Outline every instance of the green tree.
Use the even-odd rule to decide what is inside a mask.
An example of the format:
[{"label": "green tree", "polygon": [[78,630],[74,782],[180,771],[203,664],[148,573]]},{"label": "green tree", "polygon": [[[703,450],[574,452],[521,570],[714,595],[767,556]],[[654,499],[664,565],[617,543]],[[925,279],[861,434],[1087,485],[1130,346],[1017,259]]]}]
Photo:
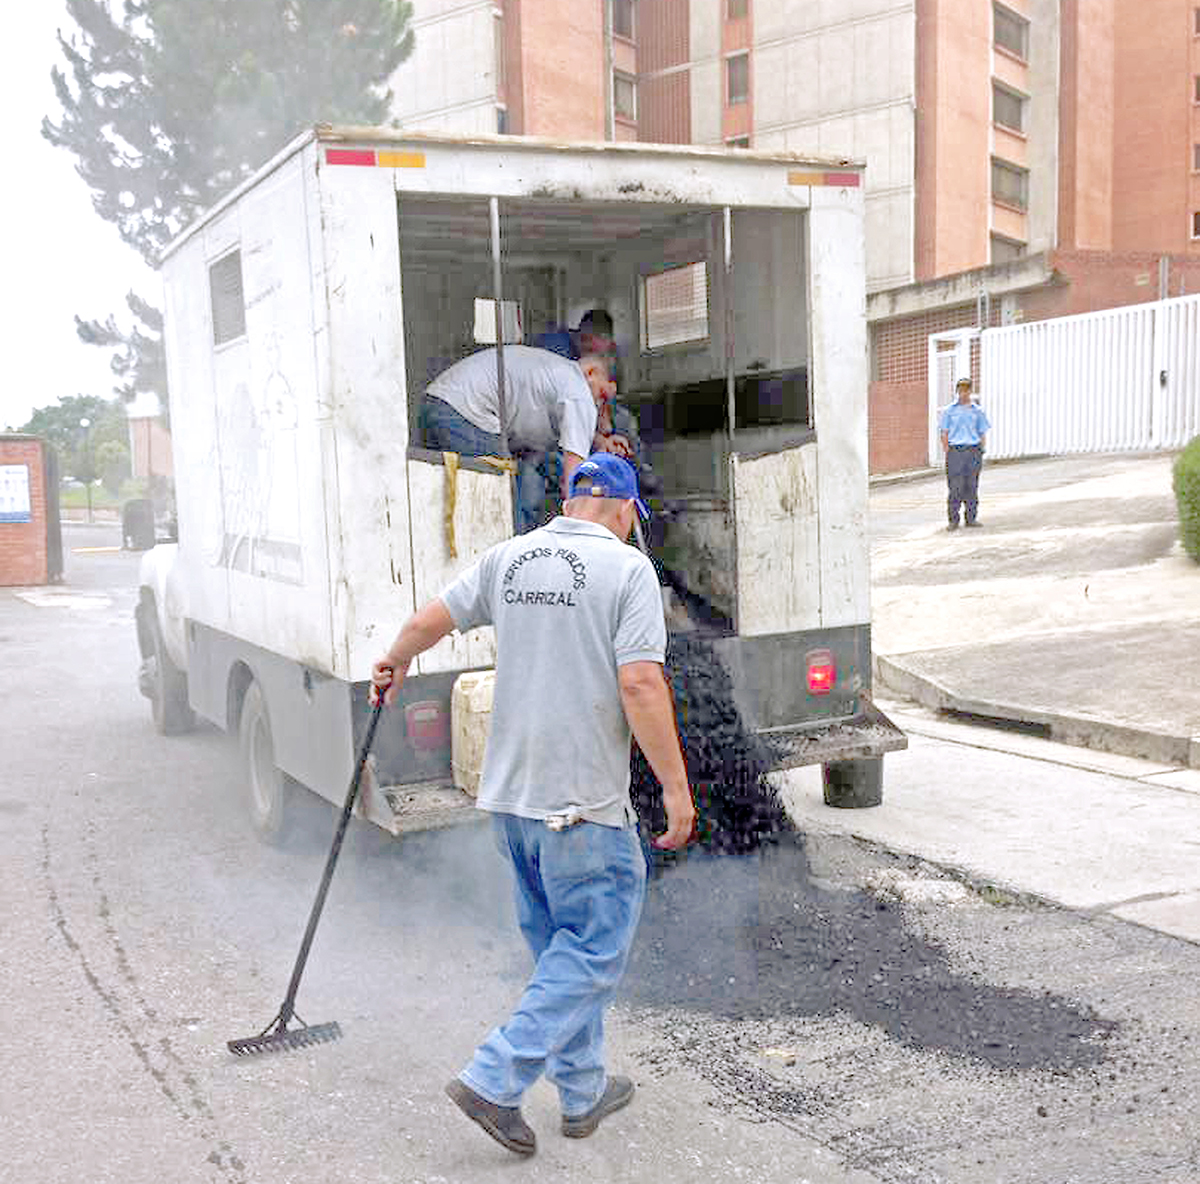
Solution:
[{"label": "green tree", "polygon": [[131,464],[129,448],[123,443],[113,440],[106,440],[95,447],[95,470],[105,488],[115,495],[119,494],[122,484],[131,473]]},{"label": "green tree", "polygon": [[[110,0],[65,0],[77,32],[58,39],[66,65],[51,72],[63,117],[42,120],[43,136],[75,156],[77,171],[91,189],[94,209],[154,266],[162,248],[182,229],[307,126],[319,121],[379,124],[386,120],[392,99],[387,81],[412,49],[411,2],[401,0],[126,0],[117,8]],[[137,323],[126,333],[112,316],[102,320],[76,318],[78,335],[86,342],[114,349],[115,390],[127,399],[143,389],[166,395],[159,312],[132,292],[127,299]]]},{"label": "green tree", "polygon": [[[98,475],[95,463],[96,450],[105,443],[111,441],[127,447],[128,427],[124,406],[121,402],[88,395],[60,397],[57,404],[35,410],[30,419],[20,430],[46,439],[55,447],[68,471],[79,480],[90,481]],[[81,423],[85,418],[88,422],[86,429]]]}]

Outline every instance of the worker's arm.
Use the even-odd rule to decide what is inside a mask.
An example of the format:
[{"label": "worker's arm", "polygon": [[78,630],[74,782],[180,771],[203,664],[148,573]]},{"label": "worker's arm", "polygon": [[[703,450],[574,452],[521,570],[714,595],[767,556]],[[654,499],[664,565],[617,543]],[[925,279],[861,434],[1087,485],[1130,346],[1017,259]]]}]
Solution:
[{"label": "worker's arm", "polygon": [[667,831],[655,840],[655,846],[664,849],[682,848],[690,840],[695,820],[695,810],[679,740],[673,704],[661,665],[652,661],[635,661],[619,666],[618,675],[622,704],[637,743],[662,787],[667,819]]},{"label": "worker's arm", "polygon": [[563,451],[562,456],[562,497],[564,501],[568,499],[570,492],[570,482],[575,471],[583,461],[583,457],[571,451]]},{"label": "worker's arm", "polygon": [[948,450],[948,432],[945,430],[941,430],[940,434],[941,446],[944,453]]},{"label": "worker's arm", "polygon": [[389,706],[394,704],[410,664],[415,657],[433,646],[455,629],[455,623],[442,599],[434,598],[406,621],[386,654],[373,665],[370,701],[374,705],[380,692],[385,693],[385,703]]}]

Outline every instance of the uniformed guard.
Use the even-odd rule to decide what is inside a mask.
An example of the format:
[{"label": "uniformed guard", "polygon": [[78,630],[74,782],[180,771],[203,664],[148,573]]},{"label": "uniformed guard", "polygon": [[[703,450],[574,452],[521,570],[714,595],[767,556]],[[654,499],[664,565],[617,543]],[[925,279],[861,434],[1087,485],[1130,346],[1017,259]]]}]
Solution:
[{"label": "uniformed guard", "polygon": [[965,513],[965,526],[977,528],[978,488],[987,431],[991,425],[982,408],[972,398],[972,380],[965,375],[957,382],[957,400],[942,412],[940,426],[942,448],[945,453],[948,488],[948,531],[958,530],[960,505]]}]

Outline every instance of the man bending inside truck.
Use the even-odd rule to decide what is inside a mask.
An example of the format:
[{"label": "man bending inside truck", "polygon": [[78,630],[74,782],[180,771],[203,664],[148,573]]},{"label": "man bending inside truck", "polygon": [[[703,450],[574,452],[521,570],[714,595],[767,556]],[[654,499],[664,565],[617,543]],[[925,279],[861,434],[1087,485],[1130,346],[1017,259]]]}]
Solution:
[{"label": "man bending inside truck", "polygon": [[[542,349],[520,345],[504,346],[506,428],[509,450],[517,461],[517,533],[531,531],[545,519],[547,455],[556,449],[561,453],[562,493],[565,497],[573,471],[592,450],[599,405],[613,393],[605,360],[588,354],[575,362]],[[504,451],[500,433],[496,346],[476,352],[451,366],[428,385],[421,409],[422,435],[427,448],[470,456],[498,456]]]},{"label": "man bending inside truck", "polygon": [[509,1019],[490,1033],[446,1091],[464,1113],[510,1151],[531,1156],[537,1140],[519,1111],[524,1092],[544,1073],[559,1091],[562,1134],[577,1139],[591,1134],[605,1117],[632,1101],[634,1085],[627,1077],[606,1075],[602,1015],[622,977],[641,912],[647,871],[629,791],[631,732],[662,786],[668,828],[655,844],[664,849],[684,847],[691,837],[695,814],[670,691],[663,672],[666,632],[659,587],[648,558],[625,543],[636,512],[646,514],[632,466],[612,454],[596,454],[577,467],[564,513],[527,537],[498,544],[406,622],[372,672],[372,700],[381,692],[393,704],[411,661],[452,631],[493,624],[498,642],[494,706],[477,806],[490,812],[497,845],[512,869],[519,925],[536,962],[533,977]]}]

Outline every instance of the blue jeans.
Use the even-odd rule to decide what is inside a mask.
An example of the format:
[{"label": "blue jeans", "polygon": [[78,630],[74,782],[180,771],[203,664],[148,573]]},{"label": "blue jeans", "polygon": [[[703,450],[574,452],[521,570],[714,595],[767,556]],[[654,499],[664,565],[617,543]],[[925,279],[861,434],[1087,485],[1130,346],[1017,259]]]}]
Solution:
[{"label": "blue jeans", "polygon": [[526,452],[517,454],[516,493],[516,530],[518,534],[526,533],[548,521],[546,504],[548,492],[551,500],[556,504],[561,483],[561,454],[557,451],[545,452]]},{"label": "blue jeans", "polygon": [[456,409],[444,401],[427,395],[422,401],[420,408],[420,425],[425,446],[436,451],[452,452],[469,457],[502,455],[502,446],[499,434],[486,432],[461,415]]},{"label": "blue jeans", "polygon": [[645,895],[646,867],[636,828],[619,829],[583,822],[554,833],[542,822],[503,813],[492,816],[496,842],[513,867],[518,923],[536,961],[535,972],[508,1022],[490,1032],[459,1079],[493,1104],[516,1107],[526,1089],[543,1073],[558,1088],[563,1115],[579,1116],[597,1104],[606,1086],[603,1052],[603,1013],[624,972]]},{"label": "blue jeans", "polygon": [[[476,426],[445,401],[426,395],[420,406],[420,427],[424,446],[433,450],[451,452],[468,457],[503,455],[502,441],[498,433],[490,433]],[[548,482],[556,468],[554,462],[557,455],[531,451],[517,456],[515,523],[516,532],[522,535],[545,522],[545,498]]]}]

